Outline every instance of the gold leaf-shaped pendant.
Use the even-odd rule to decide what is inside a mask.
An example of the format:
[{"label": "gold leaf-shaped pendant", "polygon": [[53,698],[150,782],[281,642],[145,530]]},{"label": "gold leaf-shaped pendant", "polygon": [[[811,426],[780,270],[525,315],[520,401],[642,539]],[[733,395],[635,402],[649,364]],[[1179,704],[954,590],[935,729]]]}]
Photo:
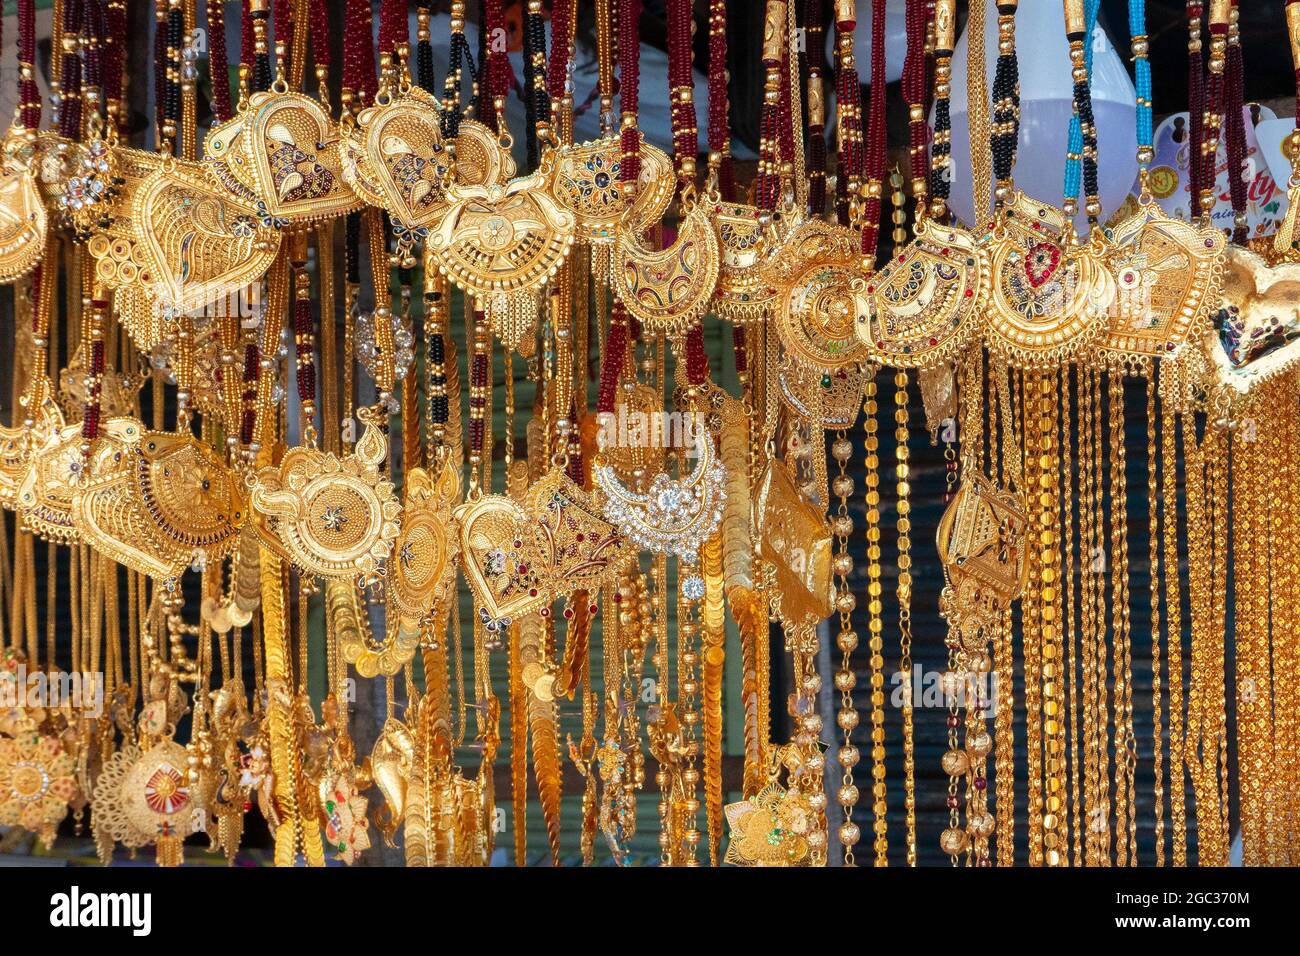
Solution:
[{"label": "gold leaf-shaped pendant", "polygon": [[1184,341],[1204,335],[1209,317],[1219,305],[1226,237],[1220,230],[1169,218],[1152,204],[1116,226],[1113,232],[1114,251],[1109,258],[1117,289],[1109,325],[1098,347],[1102,360],[1124,366],[1145,365],[1176,350]]},{"label": "gold leaf-shaped pendant", "polygon": [[752,506],[751,525],[756,531],[756,556],[767,565],[774,587],[771,591],[773,613],[789,630],[805,634],[831,613],[834,593],[831,563],[833,538],[825,513],[796,489],[783,462],[773,459],[766,466],[755,489]]},{"label": "gold leaf-shaped pendant", "polygon": [[196,164],[173,160],[148,177],[134,194],[131,218],[135,225],[135,249],[143,267],[138,276],[139,283],[162,311],[180,314],[198,312],[220,300],[232,296],[261,278],[274,260],[280,245],[280,232],[263,221],[257,209],[212,186],[201,174]]},{"label": "gold leaf-shaped pendant", "polygon": [[716,289],[719,269],[718,241],[704,203],[699,202],[680,220],[675,240],[663,250],[648,249],[634,228],[621,233],[614,252],[613,278],[615,287],[625,306],[651,334],[681,335],[688,331],[705,313]]},{"label": "gold leaf-shaped pendant", "polygon": [[928,368],[947,361],[977,333],[979,312],[987,296],[991,278],[988,258],[970,233],[957,227],[940,225],[927,218],[918,225],[915,238],[867,281],[867,310],[857,318],[856,333],[872,360],[892,368]]},{"label": "gold leaf-shaped pendant", "polygon": [[360,200],[343,179],[341,162],[337,148],[338,129],[319,102],[301,93],[274,91],[256,94],[251,98],[240,142],[251,167],[255,191],[271,216],[294,222],[310,222],[334,217],[354,211],[360,206]]}]

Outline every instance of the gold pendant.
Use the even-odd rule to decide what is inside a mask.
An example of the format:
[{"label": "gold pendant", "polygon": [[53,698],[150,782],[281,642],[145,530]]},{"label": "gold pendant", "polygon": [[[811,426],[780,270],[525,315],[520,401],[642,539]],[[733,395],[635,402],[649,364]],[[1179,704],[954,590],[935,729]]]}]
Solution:
[{"label": "gold pendant", "polygon": [[1274,265],[1258,253],[1234,245],[1228,249],[1223,279],[1222,306],[1212,320],[1211,327],[1202,337],[1202,348],[1209,373],[1207,384],[1230,396],[1246,397],[1264,383],[1294,372],[1300,365],[1300,315],[1295,304],[1300,297],[1300,263],[1284,262]]},{"label": "gold pendant", "polygon": [[460,529],[460,556],[465,577],[486,617],[486,626],[494,632],[536,610],[547,616],[550,604],[579,590],[597,592],[618,573],[629,546],[615,526],[601,516],[587,493],[556,467],[530,488],[521,504],[506,496],[486,495],[470,501],[454,510]]},{"label": "gold pendant", "polygon": [[802,362],[828,371],[855,364],[866,358],[866,350],[858,340],[855,326],[867,307],[866,283],[861,270],[861,257],[853,231],[812,219],[799,225],[772,253],[763,272],[766,282],[780,291],[775,306],[776,330],[785,349]]},{"label": "gold pendant", "polygon": [[718,242],[703,202],[695,204],[679,222],[676,240],[664,250],[647,249],[635,229],[621,231],[614,254],[613,279],[617,293],[629,312],[636,317],[650,334],[681,335],[688,331],[705,312],[716,288],[719,266]]},{"label": "gold pendant", "polygon": [[1203,336],[1208,319],[1220,302],[1225,237],[1220,230],[1166,217],[1153,203],[1116,226],[1113,231],[1114,250],[1109,259],[1117,290],[1110,323],[1098,347],[1104,360],[1127,366],[1145,364],[1175,351],[1185,340]]},{"label": "gold pendant", "polygon": [[26,475],[16,491],[16,506],[27,528],[41,538],[57,543],[71,543],[78,540],[79,534],[72,508],[72,500],[76,487],[86,480],[86,463],[82,450],[82,424],[76,423],[53,429],[44,436],[41,444],[34,446]]},{"label": "gold pendant", "polygon": [[397,97],[381,94],[375,105],[362,111],[358,118],[359,133],[363,138],[363,148],[358,166],[364,171],[357,181],[378,187],[382,205],[398,223],[410,230],[426,230],[436,224],[446,210],[444,183],[450,156],[442,141],[439,106],[434,98],[418,87],[405,90]]},{"label": "gold pendant", "polygon": [[978,329],[977,317],[990,288],[990,268],[987,253],[977,246],[974,236],[964,230],[925,219],[918,225],[915,238],[875,275],[867,280],[868,309],[857,317],[856,333],[874,361],[891,368],[926,368],[946,362],[969,342]]},{"label": "gold pendant", "polygon": [[859,365],[844,366],[830,371],[805,363],[789,353],[781,357],[778,368],[778,380],[781,398],[786,406],[797,415],[825,429],[839,429],[851,427],[856,421],[859,413],[866,377]]},{"label": "gold pendant", "polygon": [[620,177],[622,158],[621,139],[615,135],[574,146],[563,146],[558,150],[550,184],[551,195],[560,206],[574,215],[577,226],[577,239],[591,243],[608,243],[617,240],[619,227],[626,223],[631,225],[659,222],[671,201],[674,187],[671,162],[664,152],[642,140],[640,147],[640,172],[630,204],[625,196]]},{"label": "gold pendant", "polygon": [[25,167],[11,168],[3,165],[0,169],[0,284],[9,284],[30,272],[42,258],[47,227],[47,213],[31,172]]},{"label": "gold pendant", "polygon": [[455,563],[459,542],[452,515],[453,507],[460,495],[460,473],[449,456],[435,479],[422,468],[412,468],[407,472],[404,483],[404,499],[400,531],[394,546],[394,557],[388,578],[393,605],[402,618],[417,625],[426,618],[441,619],[449,610],[455,587]]},{"label": "gold pendant", "polygon": [[343,179],[341,162],[337,148],[338,129],[319,102],[301,93],[278,90],[252,95],[238,141],[250,166],[253,189],[272,218],[293,222],[308,223],[357,211],[360,200]]},{"label": "gold pendant", "polygon": [[409,784],[414,759],[415,739],[413,732],[406,724],[394,717],[390,717],[386,721],[370,755],[370,772],[375,786],[384,798],[384,806],[375,811],[376,824],[383,835],[386,844],[393,846],[393,836],[405,817]]},{"label": "gold pendant", "polygon": [[264,541],[305,572],[322,577],[363,577],[374,573],[379,563],[387,559],[398,534],[401,509],[391,482],[382,479],[378,467],[387,455],[387,443],[373,412],[363,411],[364,431],[353,452],[341,459],[312,447],[297,446],[286,452],[279,466],[263,467],[258,473],[249,502]]},{"label": "gold pendant", "polygon": [[12,736],[0,736],[0,826],[18,826],[36,835],[46,849],[52,845],[58,826],[67,815],[69,804],[77,799],[79,793],[73,759],[58,736],[41,732],[29,716],[24,715],[16,726],[7,728]]},{"label": "gold pendant", "polygon": [[799,757],[782,748],[785,753],[772,755],[765,785],[755,794],[725,807],[725,814],[731,836],[723,863],[738,866],[765,867],[793,867],[809,864],[811,855],[810,837],[818,828],[817,814],[806,794],[796,790],[788,790],[779,782],[780,770],[788,757],[798,762]]},{"label": "gold pendant", "polygon": [[90,455],[87,479],[73,488],[72,509],[74,520],[84,541],[108,557],[138,572],[164,580],[179,576],[193,561],[222,561],[236,546],[245,517],[246,505],[239,477],[225,465],[219,454],[189,435],[146,431],[135,418],[105,420],[98,440]]},{"label": "gold pendant", "polygon": [[62,412],[49,393],[48,385],[38,383],[37,390],[29,400],[35,407],[30,428],[22,424],[12,427],[0,425],[0,505],[13,511],[19,507],[19,491],[29,475],[32,458],[36,451],[46,446],[49,438],[62,430],[65,422]]},{"label": "gold pendant", "polygon": [[958,596],[957,605],[966,612],[992,617],[1004,610],[1021,594],[1027,582],[1029,569],[1025,539],[1028,529],[1028,517],[1022,504],[1013,493],[999,489],[989,478],[972,470],[963,480],[956,494],[942,515],[937,534],[939,555],[947,580]]},{"label": "gold pendant", "polygon": [[501,184],[465,187],[453,182],[448,189],[449,210],[426,240],[442,272],[466,293],[482,299],[499,292],[519,292],[536,290],[550,281],[569,254],[574,240],[574,220],[572,214],[560,208],[545,191],[547,173],[539,172]]},{"label": "gold pendant", "polygon": [[719,247],[719,275],[717,287],[711,308],[721,317],[739,325],[760,322],[772,313],[780,290],[771,281],[765,266],[769,249],[780,247],[784,232],[791,227],[790,210],[771,214],[772,224],[765,224],[763,211],[746,204],[725,202],[711,189],[704,200],[711,206]]},{"label": "gold pendant", "polygon": [[131,216],[136,232],[135,248],[142,265],[137,281],[165,314],[182,315],[199,312],[259,280],[274,261],[280,246],[280,232],[261,221],[256,209],[212,188],[201,175],[196,165],[172,160],[143,182],[133,199]]},{"label": "gold pendant", "polygon": [[769,585],[768,589],[773,615],[783,623],[788,635],[801,644],[810,640],[815,643],[817,625],[833,610],[834,590],[832,567],[832,534],[825,513],[796,489],[783,462],[772,460],[767,463],[755,489],[752,505],[751,527],[756,530],[755,557],[765,563]]},{"label": "gold pendant", "polygon": [[992,269],[985,334],[988,346],[1019,368],[1038,367],[1066,362],[1095,343],[1106,330],[1109,308],[1115,298],[1115,281],[1104,259],[1107,250],[1096,232],[1089,246],[1064,246],[1061,237],[1066,218],[1060,210],[1016,192],[987,241]]},{"label": "gold pendant", "polygon": [[662,470],[651,480],[645,492],[634,491],[625,486],[613,467],[598,461],[594,470],[594,482],[604,496],[603,513],[639,549],[677,557],[688,563],[695,564],[701,547],[720,525],[725,496],[726,475],[712,439],[701,420],[691,424],[697,458],[691,472],[683,478],[673,478]]},{"label": "gold pendant", "polygon": [[101,772],[95,787],[93,827],[115,841],[133,849],[156,843],[159,865],[179,865],[182,861],[182,841],[190,834],[199,832],[205,802],[189,783],[187,750],[173,740],[165,739],[145,752],[132,743],[112,754]]}]

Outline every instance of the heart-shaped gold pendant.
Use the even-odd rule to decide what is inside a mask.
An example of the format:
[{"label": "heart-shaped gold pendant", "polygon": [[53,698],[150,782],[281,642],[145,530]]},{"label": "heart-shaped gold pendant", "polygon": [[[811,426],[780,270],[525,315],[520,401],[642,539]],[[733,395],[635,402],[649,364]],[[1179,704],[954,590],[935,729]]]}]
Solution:
[{"label": "heart-shaped gold pendant", "polygon": [[257,209],[234,198],[231,194],[211,186],[196,164],[173,160],[144,180],[133,198],[131,218],[135,229],[135,247],[144,267],[138,280],[161,310],[179,314],[197,312],[259,280],[273,262],[280,246],[280,233],[261,218]]},{"label": "heart-shaped gold pendant", "polygon": [[438,102],[418,87],[407,92],[363,111],[358,121],[364,133],[364,165],[368,174],[365,178],[378,186],[383,197],[383,206],[399,222],[410,229],[428,229],[447,211],[444,183],[450,155],[443,145]]},{"label": "heart-shaped gold pendant", "polygon": [[529,489],[522,504],[506,496],[486,495],[459,507],[455,514],[460,527],[461,559],[467,581],[493,630],[535,611],[548,614],[550,604],[580,589],[596,591],[617,572],[629,546],[618,530],[599,513],[587,493],[566,476],[561,468],[554,468]]},{"label": "heart-shaped gold pendant", "polygon": [[1300,282],[1300,263],[1288,262],[1271,265],[1259,254],[1234,245],[1228,249],[1223,281],[1222,306],[1211,322],[1212,328],[1202,336],[1203,349],[1207,357],[1212,381],[1240,396],[1248,395],[1264,382],[1293,372],[1300,364]]},{"label": "heart-shaped gold pendant", "polygon": [[256,94],[251,98],[241,143],[252,169],[255,190],[271,216],[294,222],[310,222],[334,217],[354,211],[361,205],[360,200],[343,179],[341,163],[337,147],[338,130],[320,103],[304,94],[280,90]]}]

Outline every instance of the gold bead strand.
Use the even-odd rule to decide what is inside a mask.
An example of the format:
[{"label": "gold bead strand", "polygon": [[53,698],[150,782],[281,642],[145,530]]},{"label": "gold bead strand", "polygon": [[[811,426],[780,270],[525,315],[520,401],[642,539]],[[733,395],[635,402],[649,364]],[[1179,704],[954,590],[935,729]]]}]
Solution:
[{"label": "gold bead strand", "polygon": [[887,792],[885,760],[883,646],[882,631],[879,466],[879,447],[877,413],[877,384],[872,370],[864,386],[865,512],[866,516],[868,623],[870,657],[872,800],[875,866],[887,866]]},{"label": "gold bead strand", "polygon": [[899,608],[900,648],[900,671],[902,675],[903,699],[902,709],[903,729],[904,797],[906,828],[906,860],[908,866],[916,866],[916,825],[914,707],[912,696],[912,649],[911,600],[912,590],[910,476],[908,376],[904,370],[895,373],[895,411],[897,522],[898,573],[897,593]]},{"label": "gold bead strand", "polygon": [[853,491],[853,478],[846,472],[853,448],[845,432],[840,430],[832,445],[832,454],[839,468],[830,488],[837,498],[836,513],[832,521],[832,530],[835,536],[835,553],[833,566],[840,621],[836,644],[842,655],[840,667],[834,675],[835,688],[840,692],[840,706],[835,720],[843,736],[843,742],[836,755],[842,771],[841,783],[836,793],[842,812],[842,821],[837,835],[843,848],[844,866],[856,866],[854,848],[860,838],[860,829],[851,817],[860,795],[854,782],[853,771],[859,759],[859,752],[852,742],[852,735],[859,722],[859,716],[853,701],[853,692],[856,682],[851,660],[852,653],[857,647],[858,639],[850,621],[855,600],[847,580],[853,569],[853,560],[847,546],[853,526],[847,502]]}]

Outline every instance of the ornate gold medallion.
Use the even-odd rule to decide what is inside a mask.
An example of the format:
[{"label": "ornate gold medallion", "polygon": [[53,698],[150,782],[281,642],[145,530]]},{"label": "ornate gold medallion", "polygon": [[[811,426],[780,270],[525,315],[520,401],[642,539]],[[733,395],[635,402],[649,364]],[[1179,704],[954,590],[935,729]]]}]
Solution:
[{"label": "ornate gold medallion", "polygon": [[448,189],[449,210],[428,238],[428,247],[435,256],[440,270],[467,293],[485,300],[497,293],[534,292],[552,278],[569,253],[574,240],[574,217],[552,200],[545,190],[546,173],[539,172],[501,184],[464,186],[454,182]]},{"label": "ornate gold medallion", "polygon": [[271,217],[296,222],[310,222],[345,214],[358,208],[360,201],[343,179],[340,157],[335,146],[338,136],[337,128],[319,102],[301,93],[278,90],[253,95],[250,100],[244,128],[238,139],[250,167],[254,189]]},{"label": "ornate gold medallion", "polygon": [[818,815],[807,795],[796,790],[787,790],[780,782],[780,772],[784,763],[798,761],[799,757],[782,747],[771,755],[765,785],[755,794],[725,807],[725,815],[730,832],[728,848],[723,862],[730,865],[758,867],[793,867],[807,864],[812,856],[810,839],[818,828]]},{"label": "ornate gold medallion", "polygon": [[67,814],[69,805],[79,795],[73,758],[66,751],[58,736],[42,733],[29,719],[21,721],[13,731],[13,737],[0,736],[0,826],[17,826],[36,834],[47,850],[52,844],[59,824]]},{"label": "ornate gold medallion", "polygon": [[131,849],[156,844],[159,865],[179,865],[182,861],[184,837],[201,830],[202,804],[188,780],[187,749],[167,738],[144,753],[134,744],[127,745],[113,754],[104,767],[96,784],[93,805],[95,830]]},{"label": "ornate gold medallion", "polygon": [[1170,353],[1188,339],[1203,336],[1208,318],[1219,302],[1225,237],[1220,230],[1166,217],[1153,203],[1114,227],[1112,239],[1115,248],[1109,259],[1117,290],[1109,326],[1098,347],[1104,359],[1124,364],[1145,363]]},{"label": "ornate gold medallion", "polygon": [[460,473],[449,457],[435,478],[421,468],[411,468],[404,478],[404,500],[400,532],[394,546],[394,557],[388,578],[393,605],[401,617],[417,626],[428,616],[438,617],[446,613],[454,594],[455,578],[455,562],[459,541],[453,521],[452,510],[460,496]]},{"label": "ornate gold medallion", "polygon": [[924,219],[918,225],[915,238],[866,282],[867,309],[857,317],[856,333],[873,361],[892,368],[926,368],[946,361],[967,344],[978,329],[977,315],[988,294],[991,273],[986,252],[978,247],[973,236],[965,230]]},{"label": "ornate gold medallion", "polygon": [[249,501],[265,542],[306,572],[323,577],[354,577],[372,574],[380,561],[387,560],[399,531],[400,508],[391,482],[381,479],[378,467],[387,455],[387,442],[372,412],[361,412],[366,427],[353,452],[342,459],[313,447],[297,446],[286,452],[278,468],[271,465],[260,470]]},{"label": "ornate gold medallion", "polygon": [[618,294],[626,307],[651,334],[683,335],[706,311],[717,284],[719,264],[718,240],[708,217],[706,205],[698,201],[679,222],[676,238],[667,248],[660,250],[647,249],[635,229],[621,231],[614,254],[613,279]]},{"label": "ornate gold medallion", "polygon": [[1086,246],[1066,246],[1061,238],[1066,219],[1060,210],[1016,192],[1005,208],[988,241],[992,273],[985,332],[988,346],[1021,368],[1060,364],[1093,344],[1105,332],[1109,309],[1115,297],[1115,280],[1105,262],[1106,249],[1098,230]]},{"label": "ornate gold medallion", "polygon": [[640,171],[632,201],[628,202],[620,179],[622,149],[620,137],[611,136],[593,142],[561,147],[558,151],[550,185],[551,195],[560,206],[573,214],[577,224],[577,236],[580,240],[595,243],[613,242],[617,237],[619,226],[625,223],[638,224],[658,222],[671,202],[674,185],[671,162],[661,150],[642,141],[640,149]]},{"label": "ornate gold medallion", "polygon": [[867,309],[866,282],[856,259],[850,260],[823,260],[810,262],[780,297],[777,330],[783,346],[799,360],[822,369],[833,370],[860,363],[867,354],[855,331],[859,318]]}]

